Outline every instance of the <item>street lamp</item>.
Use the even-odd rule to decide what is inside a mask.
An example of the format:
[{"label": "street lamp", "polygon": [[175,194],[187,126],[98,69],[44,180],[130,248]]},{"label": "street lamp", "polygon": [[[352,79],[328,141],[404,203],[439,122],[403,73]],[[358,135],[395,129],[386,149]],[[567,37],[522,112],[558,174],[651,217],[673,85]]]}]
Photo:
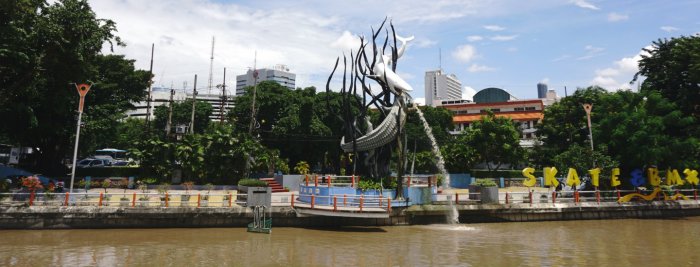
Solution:
[{"label": "street lamp", "polygon": [[77,156],[79,140],[81,124],[81,119],[83,111],[84,104],[84,100],[85,96],[91,88],[92,84],[74,84],[79,94],[80,99],[79,103],[78,116],[77,127],[75,141],[73,159],[72,169],[71,176],[71,181],[69,194],[73,194],[73,186],[74,182],[75,172],[77,161]]},{"label": "street lamp", "polygon": [[593,156],[594,146],[592,133],[591,122],[591,116],[592,104],[588,104],[588,103],[582,105],[587,115],[587,123],[589,131],[589,135],[591,150],[591,154],[593,161],[593,167],[595,167],[595,160]]}]

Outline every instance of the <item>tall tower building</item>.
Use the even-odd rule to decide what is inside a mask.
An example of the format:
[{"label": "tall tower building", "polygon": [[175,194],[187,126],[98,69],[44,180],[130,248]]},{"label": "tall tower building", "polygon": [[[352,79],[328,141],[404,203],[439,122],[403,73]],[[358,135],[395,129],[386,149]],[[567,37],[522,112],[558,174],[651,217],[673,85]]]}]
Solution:
[{"label": "tall tower building", "polygon": [[539,99],[543,99],[547,98],[548,87],[547,84],[543,83],[538,83],[537,86],[538,97]]},{"label": "tall tower building", "polygon": [[[295,82],[296,74],[289,72],[289,68],[285,65],[278,64],[272,69],[265,68],[257,70],[258,74],[257,81],[258,83],[262,81],[276,81],[281,85],[293,90],[295,87]],[[255,82],[254,74],[255,70],[249,69],[246,74],[236,76],[236,96],[245,94],[245,88],[249,86],[254,86]]]},{"label": "tall tower building", "polygon": [[437,106],[434,102],[442,100],[460,100],[462,97],[461,83],[454,74],[444,74],[442,70],[438,69],[439,70],[426,71],[425,76],[425,93],[426,105]]}]

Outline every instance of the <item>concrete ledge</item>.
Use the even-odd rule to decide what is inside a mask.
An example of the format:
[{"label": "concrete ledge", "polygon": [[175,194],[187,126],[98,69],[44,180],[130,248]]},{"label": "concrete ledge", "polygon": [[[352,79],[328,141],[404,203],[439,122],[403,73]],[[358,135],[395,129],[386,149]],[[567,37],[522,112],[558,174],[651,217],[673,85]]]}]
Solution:
[{"label": "concrete ledge", "polygon": [[[79,206],[63,207],[52,207],[0,206],[0,229],[55,229],[78,228],[166,228],[189,227],[244,227],[253,220],[252,210],[244,207],[205,208],[171,207],[167,208],[151,207],[132,208]],[[511,204],[455,205],[461,223],[575,220],[617,219],[630,218],[664,218],[700,216],[700,202],[693,200],[640,202],[619,204],[615,203],[555,203]],[[299,217],[292,207],[272,207],[273,226],[310,227],[363,226],[377,226],[446,223],[452,207],[445,205],[418,205],[405,208],[393,208],[389,218],[360,218],[321,216],[308,216]]]},{"label": "concrete ledge", "polygon": [[[613,202],[595,203],[540,203],[496,204],[474,205],[454,205],[458,212],[460,222],[512,222],[535,221],[576,220],[639,218],[662,218],[679,217],[700,216],[700,201],[692,200],[681,200],[679,201],[657,201],[651,202],[617,203]],[[450,207],[445,205],[423,205],[410,207],[403,212],[412,219],[413,224],[445,222]]]}]

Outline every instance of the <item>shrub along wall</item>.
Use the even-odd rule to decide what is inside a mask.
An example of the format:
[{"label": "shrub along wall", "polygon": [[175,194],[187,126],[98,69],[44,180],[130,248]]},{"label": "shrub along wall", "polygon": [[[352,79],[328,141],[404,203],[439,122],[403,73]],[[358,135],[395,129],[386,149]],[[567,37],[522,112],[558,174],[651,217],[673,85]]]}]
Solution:
[{"label": "shrub along wall", "polygon": [[[507,178],[524,178],[523,173],[522,175],[522,170],[500,170],[496,171],[480,170],[472,170],[468,173],[470,173],[472,177],[479,178],[502,178],[500,177]],[[542,170],[536,170],[534,174],[536,178],[544,176]]]}]

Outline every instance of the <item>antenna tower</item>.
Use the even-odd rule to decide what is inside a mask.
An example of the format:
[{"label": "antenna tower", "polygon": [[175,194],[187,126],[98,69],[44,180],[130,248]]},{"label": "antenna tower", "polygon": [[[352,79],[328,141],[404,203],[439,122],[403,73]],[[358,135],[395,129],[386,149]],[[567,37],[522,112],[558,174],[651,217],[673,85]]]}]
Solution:
[{"label": "antenna tower", "polygon": [[211,94],[211,92],[213,84],[213,68],[214,54],[215,36],[212,36],[211,54],[210,61],[209,77],[208,82],[208,94]]}]

